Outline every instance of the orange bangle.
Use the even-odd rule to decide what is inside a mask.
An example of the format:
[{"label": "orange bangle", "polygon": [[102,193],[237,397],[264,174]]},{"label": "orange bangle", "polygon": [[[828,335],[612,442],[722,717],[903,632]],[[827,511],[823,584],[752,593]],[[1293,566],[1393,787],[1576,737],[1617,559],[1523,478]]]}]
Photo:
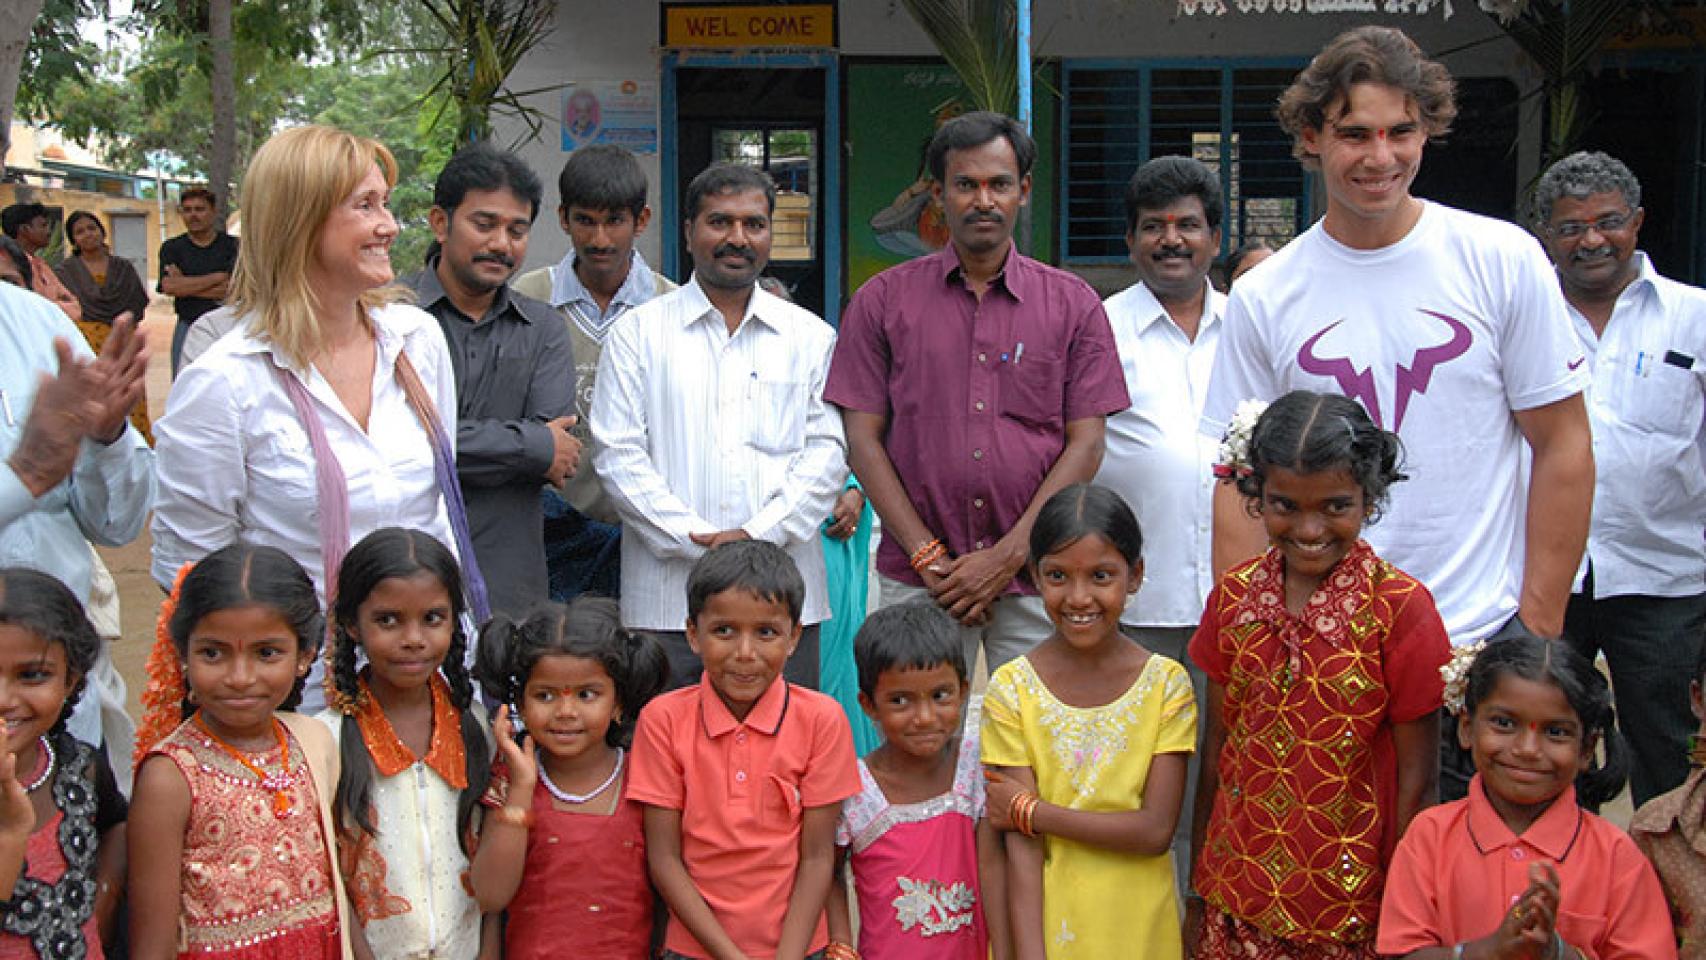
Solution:
[{"label": "orange bangle", "polygon": [[922,545],[910,555],[909,563],[914,570],[921,573],[923,569],[945,556],[947,551],[940,539],[933,539]]},{"label": "orange bangle", "polygon": [[489,815],[495,823],[517,827],[526,830],[534,826],[535,818],[533,811],[529,808],[519,808],[506,805],[491,811]]},{"label": "orange bangle", "polygon": [[824,960],[860,960],[860,954],[852,945],[839,941],[830,941],[823,952]]}]

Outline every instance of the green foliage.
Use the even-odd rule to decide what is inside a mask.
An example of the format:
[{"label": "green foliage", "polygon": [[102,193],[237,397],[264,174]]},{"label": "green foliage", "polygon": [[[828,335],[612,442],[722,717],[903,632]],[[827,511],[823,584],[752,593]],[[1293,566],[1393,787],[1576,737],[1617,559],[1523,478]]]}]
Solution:
[{"label": "green foliage", "polygon": [[99,51],[80,35],[78,22],[99,16],[99,4],[92,0],[44,0],[44,5],[32,27],[21,68],[14,112],[21,119],[36,119],[49,115],[52,108],[54,91],[63,83],[91,76],[99,60]]},{"label": "green foliage", "polygon": [[556,87],[517,91],[508,88],[507,79],[528,52],[550,34],[556,0],[417,0],[435,22],[443,40],[424,49],[441,67],[423,99],[437,102],[441,108],[432,116],[435,126],[446,116],[454,117],[456,142],[491,139],[493,113],[522,120],[529,129],[529,138],[537,138],[548,117],[524,102],[527,97]]},{"label": "green foliage", "polygon": [[1011,116],[1016,113],[1018,96],[1017,17],[1015,0],[903,0],[905,7],[967,88],[971,109],[992,111]]}]

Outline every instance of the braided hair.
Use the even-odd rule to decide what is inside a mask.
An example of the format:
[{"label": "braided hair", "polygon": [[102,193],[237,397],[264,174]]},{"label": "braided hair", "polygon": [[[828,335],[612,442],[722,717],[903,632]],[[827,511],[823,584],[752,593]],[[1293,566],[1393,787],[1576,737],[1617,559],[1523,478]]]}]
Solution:
[{"label": "braided hair", "polygon": [[464,853],[469,853],[472,817],[489,779],[491,748],[474,712],[474,687],[467,665],[467,637],[462,625],[466,607],[461,573],[454,555],[440,541],[420,530],[386,527],[368,534],[346,554],[338,570],[338,588],[332,615],[332,643],[328,676],[332,695],[327,698],[342,712],[340,739],[341,774],[333,800],[340,833],[376,833],[371,806],[376,772],[354,715],[364,697],[358,674],[359,610],[368,597],[385,580],[429,574],[443,587],[451,602],[451,642],[439,669],[458,715],[464,751],[467,786],[458,794],[457,829]]}]

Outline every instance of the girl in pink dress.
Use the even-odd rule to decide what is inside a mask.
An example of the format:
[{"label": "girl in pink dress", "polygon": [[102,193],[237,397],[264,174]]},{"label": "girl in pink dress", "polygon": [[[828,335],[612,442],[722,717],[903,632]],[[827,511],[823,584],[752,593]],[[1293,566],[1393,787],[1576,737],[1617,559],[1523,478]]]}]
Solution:
[{"label": "girl in pink dress", "polygon": [[[871,615],[854,639],[862,707],[880,729],[885,742],[859,763],[862,792],[844,801],[836,836],[840,861],[850,863],[859,914],[858,949],[853,950],[843,870],[836,870],[835,889],[828,901],[830,944],[824,955],[830,960],[930,957],[934,960],[985,960],[990,950],[989,926],[1005,934],[999,895],[986,902],[981,894],[979,850],[994,852],[993,835],[983,823],[984,794],[978,742],[979,700],[971,699],[957,626],[937,605],[922,600],[884,608]],[[998,938],[995,957],[1007,957],[1004,934]],[[999,856],[984,859],[986,869],[997,868]]]}]

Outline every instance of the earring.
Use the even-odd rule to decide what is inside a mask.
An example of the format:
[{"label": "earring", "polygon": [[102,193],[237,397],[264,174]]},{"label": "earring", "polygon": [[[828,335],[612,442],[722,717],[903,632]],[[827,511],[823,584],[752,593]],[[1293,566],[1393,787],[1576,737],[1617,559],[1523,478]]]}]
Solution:
[{"label": "earring", "polygon": [[1706,743],[1697,732],[1689,735],[1689,759],[1691,768],[1697,768],[1706,767]]},{"label": "earring", "polygon": [[199,697],[196,691],[192,688],[186,688],[185,700],[192,705],[199,705]]},{"label": "earring", "polygon": [[524,734],[527,732],[525,723],[519,710],[513,698],[508,703],[509,714],[508,714],[512,727],[513,734]]}]

